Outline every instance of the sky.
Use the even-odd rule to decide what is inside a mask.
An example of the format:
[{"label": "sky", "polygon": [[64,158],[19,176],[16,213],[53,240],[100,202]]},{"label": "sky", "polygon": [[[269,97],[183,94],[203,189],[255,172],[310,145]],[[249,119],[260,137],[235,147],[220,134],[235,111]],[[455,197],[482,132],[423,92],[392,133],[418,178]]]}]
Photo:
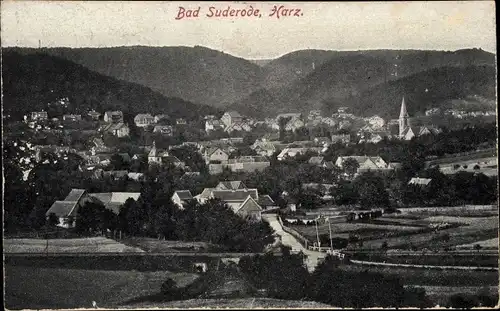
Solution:
[{"label": "sky", "polygon": [[[249,59],[261,59],[274,58],[296,50],[307,49],[346,50],[384,49],[410,49],[453,50],[476,47],[496,54],[495,16],[495,5],[493,1],[398,2],[273,2],[260,3],[252,2],[138,2],[104,1],[36,1],[4,0],[1,4],[1,37],[3,46],[41,47],[99,47],[140,45],[153,46],[190,46],[199,45],[226,52],[232,55]],[[261,17],[208,17],[211,7],[218,9],[259,9]],[[295,13],[299,8],[301,16],[269,16],[273,7],[283,6]],[[200,8],[198,17],[183,18],[176,21],[180,7],[193,10]]]}]

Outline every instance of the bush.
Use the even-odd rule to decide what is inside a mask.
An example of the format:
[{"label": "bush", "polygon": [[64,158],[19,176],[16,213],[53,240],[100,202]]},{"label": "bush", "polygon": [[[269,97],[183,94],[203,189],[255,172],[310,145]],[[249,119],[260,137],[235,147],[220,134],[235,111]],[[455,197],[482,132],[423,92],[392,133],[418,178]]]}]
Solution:
[{"label": "bush", "polygon": [[169,278],[167,280],[163,282],[161,286],[161,290],[160,290],[162,294],[170,294],[177,289],[176,283],[173,279]]}]

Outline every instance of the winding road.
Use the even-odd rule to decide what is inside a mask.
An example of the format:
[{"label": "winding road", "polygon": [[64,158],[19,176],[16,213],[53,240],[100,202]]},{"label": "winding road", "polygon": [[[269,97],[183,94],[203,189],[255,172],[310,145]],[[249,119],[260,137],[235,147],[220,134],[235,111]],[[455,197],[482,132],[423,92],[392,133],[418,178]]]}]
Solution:
[{"label": "winding road", "polygon": [[271,228],[275,231],[276,234],[280,236],[282,244],[291,247],[292,252],[303,252],[307,256],[305,262],[309,271],[310,272],[314,271],[319,262],[326,257],[326,253],[308,250],[292,235],[284,231],[278,219],[276,214],[263,214],[262,219],[270,224]]}]

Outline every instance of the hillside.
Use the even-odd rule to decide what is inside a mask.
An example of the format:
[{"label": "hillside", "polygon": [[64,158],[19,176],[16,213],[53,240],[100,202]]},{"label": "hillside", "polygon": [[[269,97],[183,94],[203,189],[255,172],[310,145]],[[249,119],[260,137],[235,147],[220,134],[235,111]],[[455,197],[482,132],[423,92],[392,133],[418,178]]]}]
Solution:
[{"label": "hillside", "polygon": [[[199,104],[205,104],[216,107],[236,101],[257,89],[262,78],[263,68],[244,59],[235,57],[225,53],[199,46],[191,47],[157,47],[133,46],[131,47],[94,48],[52,48],[44,49],[43,52],[53,56],[57,56],[84,66],[93,71],[122,80],[140,84],[148,87],[168,97],[178,97]],[[33,53],[37,49],[22,49],[24,53]]]},{"label": "hillside", "polygon": [[[233,104],[231,108],[242,111],[251,110],[258,116],[264,108],[268,115],[286,111],[296,111],[314,109],[321,109],[328,113],[340,106],[352,106],[355,112],[363,115],[376,113],[388,116],[394,114],[393,107],[387,110],[386,103],[400,102],[403,92],[409,92],[410,98],[416,90],[433,86],[434,92],[425,96],[418,95],[415,100],[425,100],[418,103],[416,111],[423,112],[424,106],[438,104],[440,101],[461,98],[456,96],[477,95],[484,96],[491,100],[495,98],[495,93],[490,91],[495,82],[494,70],[495,62],[495,55],[476,49],[451,52],[434,51],[394,50],[352,51],[339,52],[325,51],[329,58],[306,75],[298,78],[287,85],[266,90],[266,101],[260,102],[262,90],[257,91],[246,98]],[[477,68],[468,73],[466,68]],[[299,61],[306,63],[307,56]],[[404,90],[395,95],[396,89]],[[465,88],[458,91],[457,85]],[[446,86],[441,83],[451,83]],[[276,60],[265,66],[273,64]],[[451,84],[455,81],[459,84]]]},{"label": "hillside", "polygon": [[[413,93],[408,87],[420,88],[425,85],[436,85],[438,90],[443,90],[446,96],[437,96],[440,101],[458,99],[450,96],[457,92],[446,91],[446,87],[438,84],[447,81],[461,80],[464,68],[481,68],[485,66],[495,67],[495,55],[479,49],[469,49],[454,51],[387,50],[338,51],[316,50],[301,50],[292,52],[272,60],[247,60],[203,47],[154,47],[134,46],[129,47],[95,48],[53,48],[45,49],[9,48],[3,50],[29,54],[40,52],[65,59],[107,76],[143,85],[168,97],[175,97],[198,104],[204,104],[222,109],[234,109],[242,113],[258,117],[272,116],[280,112],[316,109],[322,109],[327,113],[339,106],[352,106],[355,110],[370,114],[374,111],[379,114],[392,115],[394,111],[384,108],[388,100],[391,104],[394,98],[401,98],[401,94],[393,94],[396,86],[406,85],[405,92]],[[460,95],[478,95],[494,101],[491,92],[480,93],[485,90],[478,83],[494,84],[494,76],[489,75],[484,78],[472,79],[466,89],[479,89],[481,92]],[[443,71],[442,74],[457,74],[457,76],[440,77],[429,72],[443,68],[459,68],[463,71]],[[431,75],[425,83],[417,75],[425,73]],[[435,102],[420,102],[416,105],[421,108]]]},{"label": "hillside", "polygon": [[434,69],[376,86],[364,91],[355,98],[349,102],[354,114],[366,116],[377,114],[387,118],[398,118],[401,100],[404,94],[409,114],[413,116],[424,113],[426,109],[434,107],[446,107],[449,99],[458,99],[465,98],[470,95],[479,95],[488,98],[495,98],[496,83],[495,78],[495,68],[490,66],[472,66],[468,67],[445,67]]},{"label": "hillside", "polygon": [[202,105],[197,105],[178,98],[166,97],[161,94],[141,85],[122,81],[92,71],[82,66],[66,60],[40,53],[23,55],[11,50],[3,50],[2,74],[3,80],[3,105],[5,113],[10,114],[19,118],[26,113],[47,108],[47,104],[68,96],[70,104],[67,111],[83,113],[92,107],[101,111],[111,109],[121,109],[131,114],[143,112],[160,113],[165,113],[175,117],[184,117],[191,119],[200,114],[217,113],[216,109]]}]

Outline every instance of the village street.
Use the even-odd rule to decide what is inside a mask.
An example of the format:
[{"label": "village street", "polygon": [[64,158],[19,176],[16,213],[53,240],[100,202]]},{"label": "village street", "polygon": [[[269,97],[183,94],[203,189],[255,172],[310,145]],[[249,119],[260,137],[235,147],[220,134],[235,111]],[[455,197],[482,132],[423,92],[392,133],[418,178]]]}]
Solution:
[{"label": "village street", "polygon": [[271,227],[281,239],[281,244],[292,247],[292,252],[296,253],[302,251],[306,256],[306,264],[309,272],[313,272],[320,260],[326,257],[326,253],[319,252],[306,249],[295,237],[288,233],[284,231],[278,219],[276,214],[263,214],[262,219],[270,224]]}]

